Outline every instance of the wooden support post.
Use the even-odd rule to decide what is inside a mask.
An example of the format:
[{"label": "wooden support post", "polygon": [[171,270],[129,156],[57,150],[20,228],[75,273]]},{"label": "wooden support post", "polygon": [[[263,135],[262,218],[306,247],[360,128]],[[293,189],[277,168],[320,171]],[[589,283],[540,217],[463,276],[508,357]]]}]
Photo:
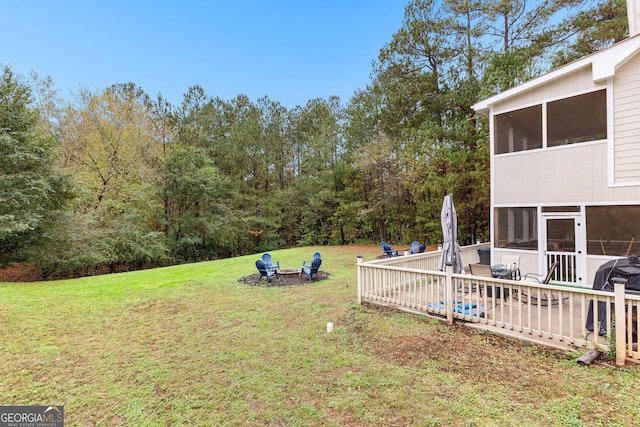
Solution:
[{"label": "wooden support post", "polygon": [[453,272],[453,265],[447,265],[446,268],[445,291],[446,298],[446,302],[447,324],[453,324],[453,314],[454,306],[453,308],[454,293],[454,289],[452,276]]},{"label": "wooden support post", "polygon": [[361,306],[362,302],[362,293],[363,289],[362,288],[363,286],[361,274],[361,269],[360,265],[362,264],[363,260],[363,259],[362,255],[357,255],[357,292],[358,302]]},{"label": "wooden support post", "polygon": [[617,277],[612,279],[614,286],[615,314],[615,336],[616,358],[616,365],[621,366],[625,366],[626,356],[626,318],[625,314],[626,310],[625,297],[625,286],[627,279]]}]

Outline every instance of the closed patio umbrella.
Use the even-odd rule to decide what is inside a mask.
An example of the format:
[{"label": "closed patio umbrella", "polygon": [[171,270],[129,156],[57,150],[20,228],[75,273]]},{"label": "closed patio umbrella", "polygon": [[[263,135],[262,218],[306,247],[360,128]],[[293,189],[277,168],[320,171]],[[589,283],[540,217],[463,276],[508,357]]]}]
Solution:
[{"label": "closed patio umbrella", "polygon": [[453,195],[449,194],[444,198],[443,207],[441,213],[441,220],[444,240],[443,249],[439,265],[439,270],[444,272],[447,265],[453,266],[453,272],[458,273],[462,272],[462,268],[460,252],[460,247],[457,241],[457,217],[453,202]]}]

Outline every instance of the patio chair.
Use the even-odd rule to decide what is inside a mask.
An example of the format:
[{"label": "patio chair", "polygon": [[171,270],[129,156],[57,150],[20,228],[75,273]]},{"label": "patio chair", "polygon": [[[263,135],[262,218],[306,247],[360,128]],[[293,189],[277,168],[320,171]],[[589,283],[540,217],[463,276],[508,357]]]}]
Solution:
[{"label": "patio chair", "polygon": [[418,253],[424,253],[424,252],[426,248],[426,243],[425,245],[424,243],[420,245],[418,249]]},{"label": "patio chair", "polygon": [[505,265],[510,269],[516,271],[513,275],[513,280],[521,280],[521,275],[519,267],[520,267],[520,255],[502,255],[501,260],[501,264]]},{"label": "patio chair", "polygon": [[382,249],[384,252],[388,257],[392,257],[399,256],[398,252],[385,242],[382,242],[381,245]]},{"label": "patio chair", "polygon": [[419,247],[420,246],[418,241],[414,241],[411,246],[410,253],[410,254],[414,254],[418,253]]},{"label": "patio chair", "polygon": [[311,267],[312,261],[318,258],[321,258],[321,254],[319,252],[315,252],[317,253],[314,253],[313,258],[312,260],[304,260],[302,264],[302,268],[309,267]]},{"label": "patio chair", "polygon": [[319,257],[313,259],[310,266],[303,266],[301,270],[300,275],[302,276],[303,273],[307,276],[308,280],[312,280],[313,275],[315,274],[317,279],[319,280],[318,274],[318,270],[322,263],[322,259]]},{"label": "patio chair", "polygon": [[[494,277],[492,270],[490,265],[482,264],[469,264],[469,268],[471,276],[476,276],[489,278],[493,279]],[[495,297],[500,298],[502,293],[502,286],[487,285],[487,296],[492,297],[494,296],[494,287],[495,289]],[[472,290],[477,286],[479,287],[480,296],[483,296],[484,285],[479,285],[475,283],[472,283]],[[506,288],[504,294],[504,299],[506,300],[508,295]]]},{"label": "patio chair", "polygon": [[261,260],[257,260],[255,264],[260,274],[260,276],[258,279],[258,284],[262,278],[263,277],[265,277],[267,284],[269,284],[272,277],[275,276],[279,280],[279,276],[277,270],[267,268],[266,264]]},{"label": "patio chair", "polygon": [[279,261],[274,265],[272,262],[272,258],[270,254],[266,253],[262,256],[262,260],[268,270],[275,270],[280,269]]},{"label": "patio chair", "polygon": [[525,274],[525,280],[535,281],[540,284],[549,284],[550,281],[555,271],[559,264],[559,262],[554,262],[550,267],[546,275],[545,276],[533,273],[529,273]]},{"label": "patio chair", "polygon": [[469,264],[470,275],[485,277],[493,278],[490,265],[480,264]]},{"label": "patio chair", "polygon": [[[565,301],[569,298],[565,297],[561,300],[551,292],[547,294],[546,290],[540,290],[538,294],[540,296],[534,295],[530,296],[523,292],[521,297],[530,299],[532,304],[540,304],[541,306],[545,306],[549,304],[555,305]],[[550,267],[546,275],[541,275],[533,273],[529,273],[525,274],[524,279],[526,281],[533,281],[540,284],[549,284],[560,262],[554,262]],[[526,303],[526,300],[522,301]]]}]

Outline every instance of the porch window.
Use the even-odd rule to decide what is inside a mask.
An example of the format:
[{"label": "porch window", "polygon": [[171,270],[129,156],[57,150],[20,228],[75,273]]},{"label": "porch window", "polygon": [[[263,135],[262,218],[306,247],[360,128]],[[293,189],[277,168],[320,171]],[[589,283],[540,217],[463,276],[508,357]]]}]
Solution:
[{"label": "porch window", "polygon": [[537,209],[534,207],[519,207],[517,208],[496,208],[495,213],[495,218],[496,225],[495,229],[494,244],[495,248],[513,248],[525,250],[538,250],[537,221]]},{"label": "porch window", "polygon": [[586,213],[587,250],[588,254],[593,255],[619,256],[640,255],[640,205],[632,205],[630,206],[586,206]]},{"label": "porch window", "polygon": [[535,105],[535,106],[513,111],[495,116],[495,150],[496,154],[500,154],[542,148],[542,105]]},{"label": "porch window", "polygon": [[[590,141],[606,140],[607,136],[607,112],[606,89],[596,91],[544,103],[500,114],[494,115],[494,150],[496,155],[521,151],[566,145]],[[545,127],[543,130],[543,106],[544,108]],[[543,135],[547,136],[543,145]]]},{"label": "porch window", "polygon": [[598,91],[554,101],[547,104],[547,146],[551,147],[576,143],[607,139],[607,123],[606,90]]}]

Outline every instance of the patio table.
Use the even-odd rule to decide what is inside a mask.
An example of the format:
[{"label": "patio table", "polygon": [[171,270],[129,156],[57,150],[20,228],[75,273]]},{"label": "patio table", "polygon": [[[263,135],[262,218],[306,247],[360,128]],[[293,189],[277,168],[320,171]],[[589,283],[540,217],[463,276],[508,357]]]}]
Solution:
[{"label": "patio table", "polygon": [[[514,280],[516,269],[509,268],[508,266],[501,264],[491,265],[491,272],[493,277],[501,279]],[[495,297],[500,299],[502,292],[502,286],[487,286],[487,295],[491,298],[493,293],[492,288],[495,287]],[[505,300],[509,297],[509,289],[504,288],[504,294],[503,296]]]},{"label": "patio table", "polygon": [[498,264],[496,265],[492,265],[491,268],[492,276],[495,278],[514,280],[515,274],[517,270],[502,264]]}]

